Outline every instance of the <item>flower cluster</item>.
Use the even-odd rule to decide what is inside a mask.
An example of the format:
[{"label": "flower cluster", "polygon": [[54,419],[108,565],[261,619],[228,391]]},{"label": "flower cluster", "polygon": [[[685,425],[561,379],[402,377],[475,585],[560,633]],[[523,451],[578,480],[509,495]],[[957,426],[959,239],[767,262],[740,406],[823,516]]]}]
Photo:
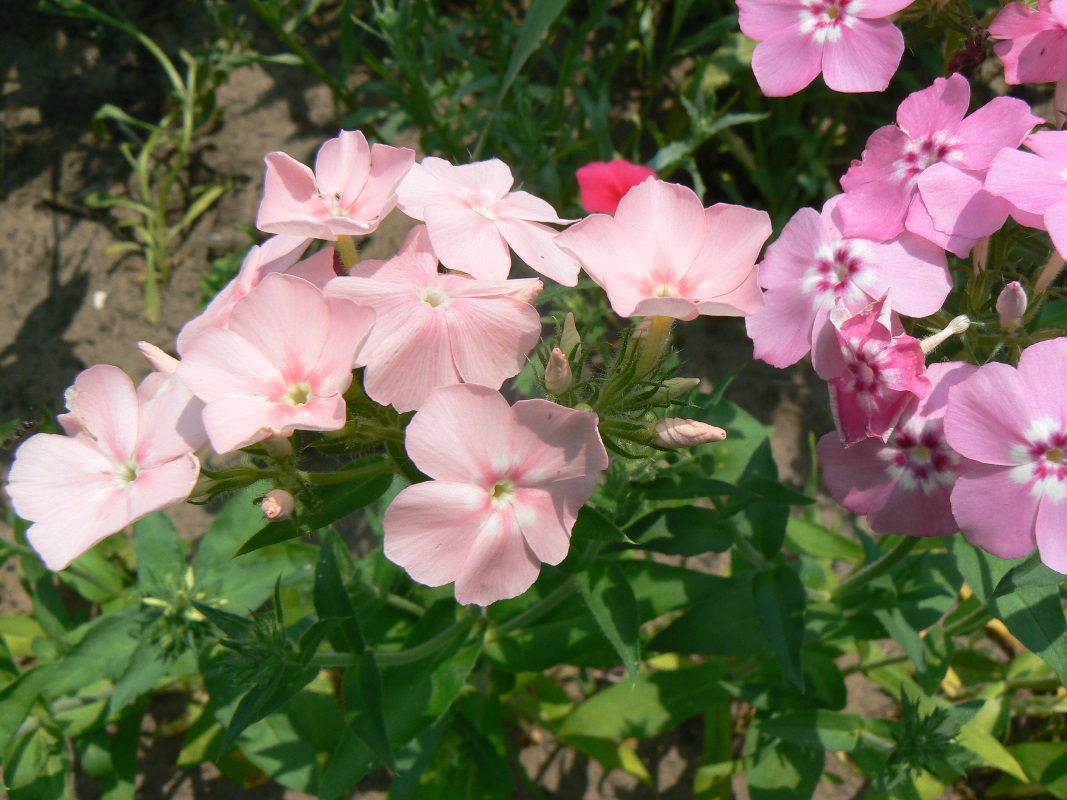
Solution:
[{"label": "flower cluster", "polygon": [[[368,143],[359,131],[344,131],[320,147],[313,171],[284,153],[269,153],[258,227],[275,235],[249,251],[235,279],[177,337],[178,360],[151,345],[141,345],[155,371],[139,388],[115,366],[96,366],[81,374],[67,396],[68,413],[58,418],[68,435],[38,434],[19,449],[7,489],[19,514],[32,522],[28,539],[52,569],[62,569],[90,547],[147,514],[246,475],[269,476],[275,486],[260,499],[266,521],[299,520],[302,500],[315,482],[300,466],[302,446],[332,445],[336,453],[382,446],[410,485],[398,494],[385,515],[384,552],[417,580],[434,586],[454,582],[458,601],[485,605],[523,592],[536,580],[542,563],[557,565],[567,556],[577,514],[597,488],[597,473],[609,466],[599,417],[571,388],[582,376],[581,341],[571,317],[545,363],[542,384],[548,398],[508,403],[499,389],[522,370],[542,336],[541,317],[534,304],[548,280],[572,287],[582,268],[602,286],[619,315],[653,316],[658,336],[632,337],[640,346],[619,349],[622,376],[634,387],[656,385],[670,318],[691,319],[699,314],[746,315],[763,306],[754,265],[771,228],[767,213],[721,203],[706,209],[691,189],[661,181],[648,169],[618,161],[579,175],[589,205],[604,210],[572,227],[546,201],[513,187],[511,170],[497,159],[457,166],[431,156],[416,165],[413,151]],[[633,408],[618,434],[639,446],[674,449],[722,439],[726,432],[700,421],[665,418],[631,424]],[[418,222],[393,258],[360,262],[355,237],[372,233],[394,207]],[[196,452],[208,443],[217,455],[245,450],[265,467],[204,475]],[[512,252],[543,277],[512,277]],[[692,388],[694,380],[664,378],[662,386]],[[626,386],[614,385],[614,396],[627,396]]]},{"label": "flower cluster", "polygon": [[[1030,288],[1037,296],[1047,291],[1067,252],[1067,130],[1033,130],[1044,123],[1020,98],[998,97],[970,113],[970,84],[955,73],[904,99],[894,124],[877,129],[841,180],[844,193],[829,200],[821,211],[802,209],[793,216],[760,264],[759,283],[766,291],[766,305],[746,321],[757,357],[782,368],[811,353],[815,371],[827,381],[837,432],[823,437],[818,446],[826,484],[836,499],[853,512],[866,515],[875,532],[922,536],[950,534],[958,529],[973,543],[1001,557],[1021,557],[1037,546],[1044,563],[1067,573],[1067,547],[1061,541],[1067,494],[1067,433],[1058,380],[1067,340],[1057,339],[1026,347],[1027,291],[1018,280],[1007,280],[987,318],[1002,334],[990,356],[1014,353],[1018,364],[924,363],[934,348],[972,323],[963,316],[923,342],[907,334],[901,317],[920,318],[940,314],[953,286],[947,259],[974,256],[974,275],[988,269],[989,240],[1014,219],[1017,225],[1047,231],[1056,251]],[[830,87],[840,91],[884,90],[900,56],[899,32],[884,19],[907,3],[793,2],[762,3],[739,0],[741,30],[760,41],[752,65],[766,95],[787,95],[804,87],[821,69]],[[989,29],[1009,83],[1067,81],[1067,5],[1041,0],[1038,9],[1016,2],[1003,9]],[[868,48],[868,61],[854,56],[860,46]]]}]

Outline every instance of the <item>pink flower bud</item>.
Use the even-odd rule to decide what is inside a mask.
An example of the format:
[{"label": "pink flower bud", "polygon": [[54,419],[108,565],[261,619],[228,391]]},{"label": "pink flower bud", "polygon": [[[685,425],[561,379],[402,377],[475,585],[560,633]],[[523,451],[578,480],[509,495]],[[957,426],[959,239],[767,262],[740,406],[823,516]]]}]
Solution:
[{"label": "pink flower bud", "polygon": [[281,521],[287,519],[291,515],[295,505],[293,495],[288,491],[281,489],[274,489],[265,496],[261,504],[261,508],[264,516],[273,521]]},{"label": "pink flower bud", "polygon": [[726,430],[696,420],[677,418],[667,418],[657,422],[654,427],[654,444],[658,447],[668,449],[676,449],[725,440],[727,436]]},{"label": "pink flower bud", "polygon": [[543,282],[538,280],[530,282],[524,282],[521,288],[512,295],[512,296],[521,301],[533,305],[536,299],[543,289]]},{"label": "pink flower bud", "polygon": [[1019,281],[1012,281],[1006,285],[1000,294],[996,302],[996,309],[1000,318],[1002,326],[1007,330],[1013,330],[1018,328],[1021,319],[1027,308],[1027,296]]},{"label": "pink flower bud", "polygon": [[575,358],[580,357],[581,349],[580,351],[581,338],[576,328],[573,312],[568,312],[565,319],[561,336],[560,347],[567,356],[574,355]]},{"label": "pink flower bud", "polygon": [[573,385],[573,373],[567,357],[560,348],[554,348],[551,353],[545,369],[545,388],[551,394],[558,395],[563,393]]},{"label": "pink flower bud", "polygon": [[178,366],[179,361],[155,345],[145,341],[139,341],[138,346],[139,350],[149,363],[154,371],[161,373],[168,376],[174,373]]},{"label": "pink flower bud", "polygon": [[680,377],[668,379],[664,382],[660,391],[656,393],[652,401],[654,403],[673,403],[683,395],[699,386],[700,382],[699,378],[691,378]]}]

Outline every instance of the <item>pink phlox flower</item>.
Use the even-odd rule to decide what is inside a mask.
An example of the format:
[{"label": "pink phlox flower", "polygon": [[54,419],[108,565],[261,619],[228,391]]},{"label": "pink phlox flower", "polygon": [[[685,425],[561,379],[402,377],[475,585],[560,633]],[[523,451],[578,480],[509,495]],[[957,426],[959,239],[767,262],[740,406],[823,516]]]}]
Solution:
[{"label": "pink phlox flower", "polygon": [[495,159],[456,166],[440,158],[428,157],[413,168],[398,189],[398,207],[413,219],[425,221],[433,249],[444,266],[483,280],[504,280],[511,272],[510,248],[532,269],[562,285],[576,286],[579,268],[572,258],[561,251],[553,241],[557,231],[544,223],[564,225],[572,221],[559,218],[550,204],[524,191],[510,191],[514,181],[510,168],[500,160]]},{"label": "pink phlox flower", "polygon": [[690,320],[699,315],[744,316],[761,309],[764,301],[757,280],[755,261],[772,228],[767,212],[721,203],[705,208],[693,190],[680,185],[649,178],[625,194],[614,217],[603,214],[593,214],[560,234],[556,241],[579,260],[587,273],[604,289],[615,312],[624,317],[655,315]]},{"label": "pink phlox flower", "polygon": [[423,226],[416,228],[396,257],[387,262],[371,264],[357,275],[336,278],[327,285],[326,293],[374,309],[378,319],[359,357],[358,366],[365,366],[364,389],[373,400],[402,412],[419,408],[433,388],[462,382],[475,383],[498,389],[505,380],[519,373],[541,333],[540,315],[531,303],[544,286],[538,279],[480,280],[463,275],[438,273],[438,264]]},{"label": "pink phlox flower", "polygon": [[433,480],[406,487],[385,512],[384,555],[403,567],[415,581],[434,587],[454,582],[457,602],[485,605],[522,594],[537,580],[541,563],[559,564],[568,554],[571,531],[579,511],[596,489],[596,473],[608,467],[608,456],[597,431],[597,416],[538,399],[519,401],[512,408],[495,389],[467,384],[434,389],[406,430],[406,450],[416,466]]},{"label": "pink phlox flower", "polygon": [[1004,148],[1016,148],[1040,119],[1032,114],[1024,101],[1000,96],[966,117],[971,91],[967,80],[956,73],[947,79],[939,78],[928,88],[911,94],[898,108],[897,124],[880,128],[870,137],[860,162],[855,160],[841,182],[846,194],[838,204],[847,235],[884,240],[895,237],[905,228],[964,258],[977,241],[999,229],[1005,222],[1011,205],[983,189],[985,175],[995,155]]},{"label": "pink phlox flower", "polygon": [[895,428],[886,440],[867,438],[849,447],[844,446],[836,433],[827,434],[819,440],[818,454],[824,482],[837,502],[855,514],[867,515],[871,528],[878,533],[919,536],[953,535],[959,527],[952,515],[950,493],[958,477],[976,465],[957,453],[948,445],[944,435],[944,416],[950,389],[974,373],[978,367],[960,362],[932,364],[926,372],[932,386],[925,398],[912,397],[905,406]]},{"label": "pink phlox flower", "polygon": [[[180,361],[147,341],[140,341],[138,348],[154,370],[138,387],[138,397],[145,408],[160,404],[167,409],[169,422],[158,431],[166,435],[177,434],[191,453],[199,450],[208,440],[202,417],[204,405],[181,381],[176,374]],[[61,415],[59,419],[69,435],[73,435],[62,418],[68,415]],[[154,436],[153,432],[145,431],[143,436]]]},{"label": "pink phlox flower", "polygon": [[9,474],[8,492],[18,515],[33,522],[27,533],[28,541],[52,570],[62,569],[103,539],[148,514],[186,499],[196,484],[200,466],[186,439],[188,431],[179,429],[178,421],[188,407],[188,392],[182,394],[172,382],[152,378],[138,391],[129,377],[117,367],[97,364],[81,373],[66,395],[69,412],[58,418],[69,435],[37,434],[20,446]]},{"label": "pink phlox flower", "polygon": [[1039,222],[1030,226],[1047,229],[1060,255],[1067,254],[1067,131],[1042,131],[1030,135],[1025,143],[1034,153],[1028,153],[1017,150],[1003,150],[995,157],[986,181],[988,191],[1003,197],[1024,213],[1039,217]]},{"label": "pink phlox flower", "polygon": [[813,364],[816,371],[829,385],[831,407],[841,440],[845,446],[850,446],[870,436],[887,439],[908,402],[926,397],[931,383],[925,376],[925,358],[918,340],[903,333],[899,320],[892,314],[888,294],[857,314],[853,313],[839,300],[814,345]]},{"label": "pink phlox flower", "polygon": [[1067,77],[1067,0],[1039,0],[1037,10],[1022,2],[1013,2],[1002,9],[989,27],[990,37],[1001,40],[994,45],[994,50],[1004,63],[1005,80],[1010,84],[1055,82]]},{"label": "pink phlox flower", "polygon": [[1021,354],[1018,369],[1002,363],[983,364],[972,377],[951,390],[944,431],[951,448],[981,465],[960,478],[952,492],[952,510],[969,542],[1002,558],[1019,558],[1038,548],[1042,562],[1059,572],[1067,573],[1067,380],[1063,367],[1067,360],[1067,339],[1059,338],[1033,344]]},{"label": "pink phlox flower", "polygon": [[396,206],[398,185],[414,164],[415,152],[410,149],[377,144],[370,146],[361,131],[341,131],[338,137],[326,141],[318,151],[314,171],[282,152],[272,152],[265,157],[266,169],[264,196],[259,209],[256,225],[261,231],[336,241],[339,235],[365,235],[375,231],[383,218]]},{"label": "pink phlox flower", "polygon": [[768,250],[758,269],[759,282],[765,291],[766,305],[746,320],[747,331],[755,346],[755,356],[779,368],[791,365],[808,353],[838,299],[850,312],[857,312],[892,290],[895,311],[908,316],[923,317],[939,311],[952,286],[944,249],[906,231],[885,242],[845,236],[837,205],[840,195],[826,202],[821,214],[808,207],[797,212]]},{"label": "pink phlox flower", "polygon": [[838,92],[874,92],[886,89],[901,60],[905,44],[900,30],[885,18],[911,4],[911,0],[738,0],[740,28],[745,35],[760,42],[753,54],[753,71],[763,93],[769,96],[787,96],[802,90],[821,72],[827,85]]},{"label": "pink phlox flower", "polygon": [[352,381],[352,365],[375,319],[372,311],[340,298],[324,296],[322,291],[302,278],[283,274],[270,274],[233,307],[226,329],[212,328],[191,341],[176,374],[205,404],[203,419],[212,446],[218,454],[236,450],[275,435],[288,436],[298,429],[316,431],[336,430],[344,425],[346,409],[343,394]]},{"label": "pink phlox flower", "polygon": [[595,161],[585,165],[577,170],[576,176],[580,189],[582,206],[590,213],[601,213],[614,214],[622,197],[632,188],[650,177],[657,178],[658,174],[651,168],[621,159],[615,159],[609,162]]},{"label": "pink phlox flower", "polygon": [[177,347],[179,352],[183,352],[195,337],[206,330],[217,327],[225,327],[235,304],[255,288],[266,275],[277,272],[292,274],[305,279],[321,288],[336,275],[333,269],[334,247],[326,247],[304,260],[300,260],[312,240],[305,237],[280,234],[250,248],[237,275],[216,296],[202,313],[185,324],[177,336]]}]

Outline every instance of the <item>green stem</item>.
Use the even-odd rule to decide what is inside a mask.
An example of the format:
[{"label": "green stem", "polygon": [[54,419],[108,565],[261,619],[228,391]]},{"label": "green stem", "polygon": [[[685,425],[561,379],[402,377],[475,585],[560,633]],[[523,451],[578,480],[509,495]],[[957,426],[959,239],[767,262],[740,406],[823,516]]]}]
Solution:
[{"label": "green stem", "polygon": [[523,627],[541,618],[558,606],[577,590],[577,584],[573,578],[568,578],[561,584],[538,602],[514,617],[492,628],[487,635],[487,644],[491,644],[498,640],[505,634]]},{"label": "green stem", "polygon": [[354,235],[338,235],[336,246],[346,271],[350,273],[353,268],[359,263],[360,258]]},{"label": "green stem", "polygon": [[380,474],[386,474],[394,471],[394,465],[388,460],[385,459],[350,469],[326,473],[312,473],[301,471],[298,476],[302,482],[314,485],[324,485],[341,484],[374,477]]},{"label": "green stem", "polygon": [[[375,658],[379,666],[400,666],[414,663],[434,655],[455,643],[470,630],[470,619],[462,618],[451,626],[425,642],[409,649],[391,652],[375,651]],[[349,667],[355,663],[357,656],[351,653],[321,653],[314,655],[310,663],[323,668]]]},{"label": "green stem", "polygon": [[888,573],[904,559],[919,543],[920,537],[901,537],[903,538],[876,560],[855,571],[848,576],[829,592],[829,600],[835,600],[855,590]]}]

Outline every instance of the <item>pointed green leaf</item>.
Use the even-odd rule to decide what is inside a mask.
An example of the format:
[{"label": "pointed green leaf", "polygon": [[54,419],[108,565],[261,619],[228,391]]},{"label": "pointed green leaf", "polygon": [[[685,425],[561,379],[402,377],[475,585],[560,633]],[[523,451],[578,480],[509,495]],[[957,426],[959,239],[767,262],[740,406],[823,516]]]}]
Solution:
[{"label": "pointed green leaf", "polygon": [[997,584],[994,593],[994,598],[1000,598],[1018,590],[1033,587],[1057,586],[1067,579],[1067,575],[1062,574],[1045,565],[1041,559],[1039,553],[1035,550],[1030,556],[1010,569]]},{"label": "pointed green leaf", "polygon": [[804,678],[801,663],[801,651],[805,635],[804,614],[806,602],[805,589],[797,573],[785,564],[779,564],[771,570],[756,574],[753,580],[753,594],[762,627],[789,680],[803,690]]},{"label": "pointed green leaf", "polygon": [[138,521],[134,526],[134,544],[139,584],[144,595],[154,595],[167,591],[167,587],[174,584],[174,577],[183,575],[186,568],[185,554],[177,530],[164,512],[157,512]]},{"label": "pointed green leaf", "polygon": [[337,561],[337,548],[344,548],[344,543],[333,530],[327,532],[322,543],[315,576],[314,597],[316,612],[321,620],[337,620],[337,625],[328,636],[335,651],[362,654],[365,649],[365,643],[357,617],[340,574]]},{"label": "pointed green leaf", "polygon": [[347,696],[351,716],[346,724],[364,741],[370,746],[380,761],[395,772],[396,766],[392,748],[389,741],[383,708],[383,692],[381,678],[374,651],[366,651],[358,659],[354,667],[355,679],[347,683],[348,687],[355,686],[357,690],[355,697]]},{"label": "pointed green leaf", "polygon": [[640,667],[640,626],[636,598],[624,574],[614,563],[607,561],[595,561],[575,576],[581,593],[600,628],[616,652],[632,678],[636,676]]}]

